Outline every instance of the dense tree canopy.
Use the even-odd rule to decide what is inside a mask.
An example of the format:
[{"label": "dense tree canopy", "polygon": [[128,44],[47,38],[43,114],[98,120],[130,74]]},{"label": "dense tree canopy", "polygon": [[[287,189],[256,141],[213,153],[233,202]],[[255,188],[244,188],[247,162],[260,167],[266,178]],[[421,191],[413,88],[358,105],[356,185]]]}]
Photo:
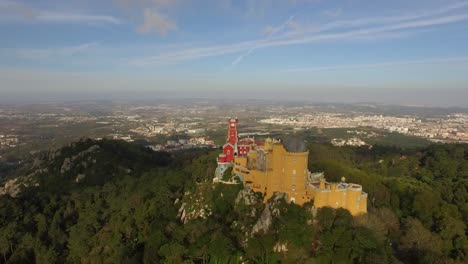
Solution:
[{"label": "dense tree canopy", "polygon": [[[16,170],[16,176],[40,170],[36,175],[39,186],[26,189],[19,197],[0,196],[0,263],[237,263],[241,260],[258,263],[466,263],[468,251],[467,229],[468,215],[468,145],[432,145],[425,148],[404,150],[396,147],[352,148],[313,143],[309,145],[311,171],[324,171],[329,181],[339,180],[343,175],[348,181],[362,184],[369,195],[369,214],[353,217],[344,209],[335,210],[328,208],[314,209],[310,203],[302,207],[280,200],[275,208],[279,213],[273,219],[268,231],[251,234],[250,230],[266,207],[263,203],[239,206],[234,202],[242,186],[234,184],[210,184],[216,165],[216,152],[204,150],[179,152],[175,154],[153,152],[141,145],[109,140],[96,141],[82,140],[45,157],[34,165]],[[185,222],[181,221],[181,208],[200,201],[207,212],[203,217],[195,217]],[[66,169],[67,158],[73,161]],[[92,146],[96,151],[87,153]]]}]

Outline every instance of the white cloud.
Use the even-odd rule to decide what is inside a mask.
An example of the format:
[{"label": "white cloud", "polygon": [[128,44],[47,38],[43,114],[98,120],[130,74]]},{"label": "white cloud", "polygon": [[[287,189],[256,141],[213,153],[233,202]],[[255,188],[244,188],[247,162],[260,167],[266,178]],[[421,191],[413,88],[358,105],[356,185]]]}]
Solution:
[{"label": "white cloud", "polygon": [[[267,38],[223,45],[194,48],[159,54],[159,55],[136,59],[131,61],[130,64],[135,65],[157,65],[168,64],[208,57],[244,52],[232,62],[233,65],[237,64],[256,49],[271,47],[315,43],[327,41],[341,41],[371,38],[382,38],[394,36],[401,36],[402,33],[406,34],[435,26],[465,21],[468,21],[468,13],[462,13],[460,14],[454,14],[426,17],[426,15],[418,15],[416,19],[408,20],[408,17],[384,17],[380,19],[362,19],[350,20],[345,22],[339,21],[332,25],[335,30],[330,33],[323,32],[328,25],[318,26],[318,30],[314,27],[311,28],[305,27],[302,34],[297,34],[297,32],[288,31],[281,34],[271,35]],[[278,28],[273,28],[269,30],[270,34],[279,32]],[[426,14],[438,14],[441,9],[434,11],[426,12]],[[280,26],[281,29],[288,26],[293,19]],[[349,28],[348,25],[365,25],[357,28]],[[453,5],[444,9],[447,10],[453,10]],[[369,25],[369,21],[375,21]]]},{"label": "white cloud", "polygon": [[155,56],[151,56],[147,57],[134,59],[128,62],[131,65],[138,66],[157,65],[172,64],[184,61],[197,59],[202,58],[236,53],[247,50],[255,46],[260,42],[257,41],[249,41],[245,42],[229,45],[222,45],[205,47],[193,48],[186,49],[178,51],[163,53]]},{"label": "white cloud", "polygon": [[125,8],[149,8],[147,7],[162,8],[172,6],[178,3],[180,1],[178,0],[115,0],[119,5]]},{"label": "white cloud", "polygon": [[301,25],[297,24],[296,26],[297,30],[293,30],[288,34],[297,34],[312,33],[323,32],[337,29],[354,28],[366,26],[371,26],[387,24],[392,23],[396,23],[432,17],[439,15],[445,14],[454,11],[459,11],[468,8],[468,1],[463,1],[440,8],[427,11],[420,12],[416,12],[409,15],[388,16],[376,17],[371,17],[347,20],[337,20],[327,23],[321,24]]},{"label": "white cloud", "polygon": [[102,15],[79,13],[75,13],[56,11],[50,11],[38,9],[33,7],[16,2],[0,0],[0,22],[32,22],[55,23],[62,23],[85,24],[91,25],[98,24],[122,24],[121,20],[113,16],[107,15]]},{"label": "white cloud", "polygon": [[263,31],[264,34],[268,37],[278,34],[285,30],[287,28],[294,28],[296,24],[296,23],[294,20],[294,19],[296,15],[292,15],[285,21],[280,25],[276,27],[271,26],[267,26]]},{"label": "white cloud", "polygon": [[95,23],[114,24],[120,24],[121,22],[120,20],[112,16],[100,15],[77,14],[69,13],[42,12],[34,16],[35,20],[43,22],[55,22],[74,23],[87,24],[85,23],[91,24]]},{"label": "white cloud", "polygon": [[315,67],[295,68],[287,69],[282,72],[313,72],[326,71],[347,70],[368,69],[388,67],[415,65],[449,63],[468,63],[468,56],[463,56],[459,57],[435,58],[429,59],[417,60],[395,61],[378,63],[366,64],[342,65]]},{"label": "white cloud", "polygon": [[328,33],[314,34],[296,37],[282,37],[262,44],[263,47],[280,46],[299,44],[315,43],[322,41],[345,40],[358,38],[359,37],[378,36],[378,34],[385,34],[389,32],[393,34],[394,31],[401,30],[407,30],[417,28],[421,28],[446,24],[464,21],[468,20],[468,14],[461,14],[459,15],[453,15],[442,17],[432,18],[394,24],[377,27],[365,28],[334,33]]},{"label": "white cloud", "polygon": [[177,29],[177,25],[168,15],[172,9],[182,3],[184,0],[114,0],[124,11],[132,13],[139,13],[138,20],[142,17],[144,20],[136,22],[139,24],[136,29],[137,32],[144,34],[156,33],[163,36],[169,33],[169,32]]},{"label": "white cloud", "polygon": [[14,55],[17,59],[36,60],[49,60],[58,59],[71,56],[82,54],[88,50],[99,45],[95,42],[87,43],[75,46],[64,47],[56,48],[48,48],[40,49],[24,48],[6,49],[2,49],[0,54],[4,57]]},{"label": "white cloud", "polygon": [[[294,15],[290,17],[278,27],[270,27],[268,31],[265,31],[266,35],[267,33],[267,38],[264,40],[268,40],[271,38],[275,35],[280,33],[288,27],[291,27],[291,24],[295,22],[293,20],[295,16],[296,15]],[[260,47],[260,42],[259,45],[253,47],[249,49],[245,52],[240,55],[231,63],[229,67],[231,68],[235,66],[241,62],[244,58],[250,55],[253,51],[259,47]]]},{"label": "white cloud", "polygon": [[223,10],[228,11],[235,14],[249,19],[254,18],[261,18],[266,16],[272,13],[276,10],[287,10],[297,5],[315,4],[323,0],[242,0],[244,1],[236,0],[214,0],[215,4]]},{"label": "white cloud", "polygon": [[138,32],[143,33],[149,33],[156,32],[161,35],[165,35],[169,32],[174,30],[177,28],[174,22],[165,16],[161,14],[156,10],[148,9],[144,9],[144,19],[143,24],[138,27]]},{"label": "white cloud", "polygon": [[329,18],[334,18],[338,17],[342,14],[343,10],[341,9],[337,9],[333,10],[325,10],[321,12],[321,14]]}]

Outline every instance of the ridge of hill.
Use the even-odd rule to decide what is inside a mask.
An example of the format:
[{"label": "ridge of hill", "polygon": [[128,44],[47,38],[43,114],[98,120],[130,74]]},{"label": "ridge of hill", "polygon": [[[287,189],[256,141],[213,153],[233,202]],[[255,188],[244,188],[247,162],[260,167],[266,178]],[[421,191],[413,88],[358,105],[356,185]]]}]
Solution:
[{"label": "ridge of hill", "polygon": [[44,153],[25,163],[5,182],[0,199],[0,263],[218,263],[291,263],[328,263],[332,262],[357,263],[466,263],[468,255],[467,227],[468,217],[468,144],[435,145],[407,150],[393,147],[377,146],[373,148],[335,147],[328,144],[311,143],[307,146],[310,153],[309,169],[323,172],[330,181],[338,180],[345,175],[348,180],[361,184],[369,194],[369,209],[366,215],[352,217],[345,209],[313,208],[312,203],[302,207],[289,203],[279,194],[264,204],[262,194],[252,192],[239,184],[215,184],[211,182],[216,166],[216,151],[202,150],[183,151],[174,153],[155,152],[138,144],[112,140],[94,140],[84,139],[57,150]]}]

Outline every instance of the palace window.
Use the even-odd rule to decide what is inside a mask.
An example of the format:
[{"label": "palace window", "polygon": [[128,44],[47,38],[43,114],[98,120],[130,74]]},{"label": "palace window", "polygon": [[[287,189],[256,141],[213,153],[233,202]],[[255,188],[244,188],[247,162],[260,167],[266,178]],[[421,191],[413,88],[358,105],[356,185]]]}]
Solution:
[{"label": "palace window", "polygon": [[296,170],[294,168],[292,171],[293,176],[294,175],[296,174]]},{"label": "palace window", "polygon": [[292,190],[295,191],[296,190],[296,186],[294,185],[292,185]]}]

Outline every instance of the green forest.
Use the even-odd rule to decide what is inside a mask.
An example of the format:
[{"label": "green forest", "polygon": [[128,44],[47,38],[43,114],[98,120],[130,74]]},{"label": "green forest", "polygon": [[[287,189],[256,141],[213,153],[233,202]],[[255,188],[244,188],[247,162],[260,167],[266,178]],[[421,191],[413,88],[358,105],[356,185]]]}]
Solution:
[{"label": "green forest", "polygon": [[[360,183],[368,194],[368,214],[353,218],[345,209],[320,208],[315,213],[311,203],[302,207],[288,203],[280,197],[265,204],[261,203],[261,194],[253,194],[248,203],[239,201],[239,193],[247,193],[241,184],[212,184],[218,150],[191,150],[172,153],[156,152],[138,144],[112,140],[95,140],[84,139],[57,150],[45,153],[26,161],[17,169],[0,164],[1,171],[10,178],[18,177],[24,181],[17,195],[0,195],[0,263],[464,263],[468,262],[467,226],[468,218],[468,144],[434,144],[422,147],[404,148],[389,146],[359,147],[335,147],[329,144],[309,142],[309,169],[313,172],[323,171],[328,181],[336,181],[345,176],[348,182]],[[263,216],[268,207],[272,216],[269,227],[254,233],[251,229]]]}]

